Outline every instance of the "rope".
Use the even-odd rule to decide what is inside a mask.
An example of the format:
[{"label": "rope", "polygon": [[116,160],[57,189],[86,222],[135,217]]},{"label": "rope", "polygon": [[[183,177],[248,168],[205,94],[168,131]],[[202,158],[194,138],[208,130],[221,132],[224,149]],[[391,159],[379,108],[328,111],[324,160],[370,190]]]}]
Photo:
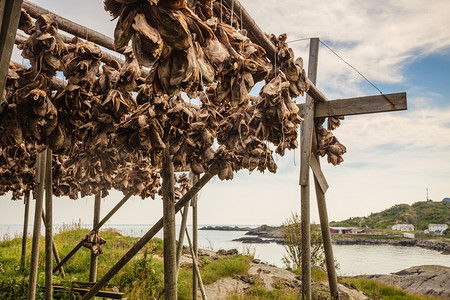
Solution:
[{"label": "rope", "polygon": [[392,106],[396,106],[383,94],[383,92],[369,80],[359,71],[353,66],[345,60],[330,47],[321,40],[319,40],[321,44],[322,44],[327,48],[335,55],[346,64],[350,67],[356,72],[366,81],[378,91]]},{"label": "rope", "polygon": [[[320,43],[324,45],[327,48],[336,56],[351,68],[367,82],[373,87],[382,95],[384,99],[394,107],[395,107],[394,103],[390,100],[388,99],[386,95],[384,95],[382,91],[358,70],[352,65],[344,59],[338,54],[329,46],[319,39]],[[301,39],[297,39],[290,41],[286,43],[291,43],[296,42],[303,41],[311,39],[312,38],[299,38]]]}]

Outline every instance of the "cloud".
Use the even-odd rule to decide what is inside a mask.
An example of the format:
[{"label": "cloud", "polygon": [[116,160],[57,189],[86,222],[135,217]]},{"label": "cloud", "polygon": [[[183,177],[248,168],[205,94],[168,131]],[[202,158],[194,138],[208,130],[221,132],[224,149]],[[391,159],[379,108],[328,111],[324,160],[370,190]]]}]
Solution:
[{"label": "cloud", "polygon": [[[345,59],[373,81],[388,83],[402,82],[404,78],[402,71],[405,64],[430,54],[442,51],[450,47],[450,31],[443,29],[450,27],[448,12],[450,8],[450,2],[436,0],[427,2],[426,6],[420,0],[386,1],[337,1],[329,0],[312,3],[304,0],[274,1],[241,0],[244,6],[264,31],[277,34],[286,32],[289,40],[300,38],[318,37],[333,48]],[[321,47],[319,61],[318,85],[323,87],[325,82],[324,92],[330,97],[359,95],[362,78],[336,57],[328,49]],[[301,41],[290,44],[297,56],[308,57],[308,41]]]}]

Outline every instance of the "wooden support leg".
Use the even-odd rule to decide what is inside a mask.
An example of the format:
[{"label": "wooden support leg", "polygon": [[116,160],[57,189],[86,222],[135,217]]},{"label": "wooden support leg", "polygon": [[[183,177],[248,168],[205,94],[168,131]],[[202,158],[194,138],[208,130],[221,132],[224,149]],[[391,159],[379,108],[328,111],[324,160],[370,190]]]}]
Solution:
[{"label": "wooden support leg", "polygon": [[196,254],[190,239],[189,234],[187,229],[184,230],[186,230],[186,234],[190,249],[192,257],[193,263],[193,270],[195,271],[196,277],[198,280],[199,285],[200,287],[202,298],[203,300],[207,300],[206,292],[205,291],[200,272],[198,265],[198,259],[197,254]]},{"label": "wooden support leg", "polygon": [[[98,254],[95,254],[91,253],[90,269],[89,278],[89,282],[95,282],[97,277],[97,272]],[[95,196],[94,212],[93,223],[93,228],[94,228],[98,225],[100,217],[101,192],[98,192]],[[94,230],[95,234],[98,234],[99,230]]]},{"label": "wooden support leg", "polygon": [[[54,257],[57,264],[59,264],[61,260],[60,259],[58,251],[54,242],[53,238],[52,237],[52,248]],[[48,226],[46,224],[46,215],[43,209],[42,214],[42,220],[44,224],[44,226]],[[64,279],[65,277],[65,273],[63,268],[62,265],[59,269],[60,273],[61,274]]]},{"label": "wooden support leg", "polygon": [[23,273],[25,269],[26,255],[27,240],[28,232],[28,226],[30,199],[30,191],[26,191],[25,193],[24,200],[25,209],[24,210],[24,224],[23,228],[22,247],[21,260],[20,267],[20,271]]},{"label": "wooden support leg", "polygon": [[312,296],[311,291],[311,254],[310,247],[311,243],[310,236],[310,192],[309,185],[305,186],[301,186],[301,200],[302,198],[301,207],[301,235],[302,233],[301,248],[302,252],[301,259],[302,281],[302,299],[311,299]]},{"label": "wooden support leg", "polygon": [[325,195],[320,188],[320,186],[316,178],[314,178],[315,184],[316,195],[318,206],[320,222],[322,235],[324,246],[325,255],[327,270],[329,284],[331,297],[333,299],[339,299],[338,287],[337,282],[337,277],[335,267],[334,257],[333,253],[331,237],[329,226],[328,216]]},{"label": "wooden support leg", "polygon": [[[131,196],[133,194],[129,193],[105,216],[91,232],[97,230],[99,230],[121,207],[126,203]],[[54,273],[59,269],[81,248],[85,241],[81,240],[61,261],[53,270],[53,274]]]},{"label": "wooden support leg", "polygon": [[164,299],[169,300],[177,300],[177,274],[176,251],[175,211],[174,184],[174,174],[173,167],[168,150],[167,146],[163,153],[161,175],[163,181],[162,184],[163,210],[164,241]]},{"label": "wooden support leg", "polygon": [[[94,285],[88,293],[83,296],[82,300],[90,299],[95,296],[97,292],[107,284],[109,280],[123,268],[159,231],[163,226],[163,218],[160,218],[154,225],[121,259]],[[177,203],[175,206],[175,212],[177,212],[199,192],[214,176],[213,174],[205,174]]]},{"label": "wooden support leg", "polygon": [[31,255],[30,270],[29,283],[27,297],[28,300],[34,300],[36,296],[36,288],[38,268],[39,254],[39,247],[41,231],[41,215],[43,206],[44,188],[44,179],[45,163],[46,157],[44,152],[42,152],[37,154],[36,175],[37,187],[37,191],[34,221],[33,235]]},{"label": "wooden support leg", "polygon": [[45,300],[53,300],[52,274],[53,275],[52,269],[53,263],[53,247],[52,249],[53,241],[53,219],[52,196],[53,192],[52,187],[52,150],[47,147],[46,152],[45,184],[45,207],[46,211],[45,230]]},{"label": "wooden support leg", "polygon": [[[194,252],[196,257],[198,257],[198,195],[196,194],[191,201],[192,208],[193,212],[193,217],[192,221],[193,227],[193,246]],[[198,282],[197,277],[195,273],[195,270],[193,270],[193,300],[197,299],[197,288]],[[192,182],[193,187],[197,184],[199,175],[193,175],[191,172]]]},{"label": "wooden support leg", "polygon": [[184,207],[182,215],[182,220],[181,227],[180,229],[178,242],[176,256],[177,272],[179,271],[180,261],[182,254],[183,245],[184,241],[184,234],[186,227],[187,220],[189,207],[189,201]]}]

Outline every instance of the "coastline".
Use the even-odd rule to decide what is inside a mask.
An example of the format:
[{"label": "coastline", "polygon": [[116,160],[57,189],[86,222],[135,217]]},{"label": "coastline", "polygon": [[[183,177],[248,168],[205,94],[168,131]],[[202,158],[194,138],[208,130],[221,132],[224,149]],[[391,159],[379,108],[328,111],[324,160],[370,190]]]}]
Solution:
[{"label": "coastline", "polygon": [[[338,245],[375,245],[386,244],[394,246],[417,247],[437,251],[445,255],[450,255],[450,241],[422,239],[410,239],[402,238],[394,239],[387,235],[376,235],[376,239],[371,235],[356,234],[354,235],[332,235],[332,243]],[[246,231],[245,235],[248,235],[252,237],[244,237],[232,240],[250,244],[276,243],[284,246],[283,235],[283,231],[282,226],[277,227],[273,226],[262,225],[256,228],[232,226],[208,226],[200,228],[199,230],[237,231]]]}]

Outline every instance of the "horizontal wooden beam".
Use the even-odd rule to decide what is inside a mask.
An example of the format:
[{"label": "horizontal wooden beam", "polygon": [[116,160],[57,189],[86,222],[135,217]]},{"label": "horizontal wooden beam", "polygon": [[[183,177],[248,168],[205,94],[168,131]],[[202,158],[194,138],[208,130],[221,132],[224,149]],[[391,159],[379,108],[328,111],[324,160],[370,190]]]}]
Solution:
[{"label": "horizontal wooden beam", "polygon": [[[406,93],[404,92],[399,93],[362,97],[332,100],[325,102],[317,102],[315,106],[315,117],[347,116],[352,115],[375,113],[405,110],[407,109],[407,100]],[[298,114],[302,115],[303,108],[304,104],[298,104],[299,110]]]}]

